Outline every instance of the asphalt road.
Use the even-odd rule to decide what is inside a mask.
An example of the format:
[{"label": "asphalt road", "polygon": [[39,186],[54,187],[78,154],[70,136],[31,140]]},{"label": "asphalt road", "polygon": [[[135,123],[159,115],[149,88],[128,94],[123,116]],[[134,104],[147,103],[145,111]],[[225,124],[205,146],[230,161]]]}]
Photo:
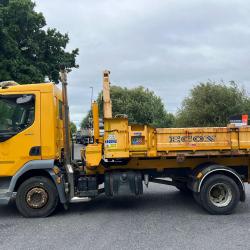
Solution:
[{"label": "asphalt road", "polygon": [[72,204],[69,211],[59,211],[50,217],[43,219],[30,219],[22,218],[17,211],[14,204],[0,207],[0,249],[106,249],[110,250],[115,249],[225,249],[250,249],[250,186],[246,188],[248,200],[244,203],[240,203],[234,214],[226,216],[215,216],[209,215],[198,206],[191,197],[183,195],[173,187],[154,184],[150,184],[149,189],[145,189],[145,194],[139,198],[133,197],[122,197],[110,200],[101,195],[90,203],[78,204]]}]

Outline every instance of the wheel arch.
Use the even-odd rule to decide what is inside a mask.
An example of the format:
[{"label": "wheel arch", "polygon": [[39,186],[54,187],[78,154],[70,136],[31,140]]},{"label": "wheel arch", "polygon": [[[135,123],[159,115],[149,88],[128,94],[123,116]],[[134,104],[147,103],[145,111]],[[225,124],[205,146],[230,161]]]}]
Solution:
[{"label": "wheel arch", "polygon": [[11,193],[16,192],[21,184],[22,183],[29,178],[35,176],[43,176],[49,178],[55,185],[57,189],[61,203],[65,203],[68,201],[67,200],[64,187],[64,182],[62,179],[60,183],[57,183],[56,179],[58,176],[54,173],[53,169],[55,165],[54,160],[35,160],[27,163],[13,176],[10,183],[8,192]]},{"label": "wheel arch", "polygon": [[219,165],[211,165],[199,171],[194,178],[194,180],[192,190],[195,192],[199,193],[203,184],[207,178],[213,175],[220,174],[227,176],[233,179],[238,186],[240,191],[240,201],[245,201],[246,196],[245,193],[245,189],[244,184],[241,178],[238,173],[234,170],[228,167],[223,166]]},{"label": "wheel arch", "polygon": [[46,177],[54,182],[53,178],[52,177],[46,169],[32,169],[30,170],[29,170],[25,172],[20,176],[19,177],[16,182],[14,188],[13,192],[17,192],[18,189],[23,182],[32,177],[37,176],[41,176]]}]

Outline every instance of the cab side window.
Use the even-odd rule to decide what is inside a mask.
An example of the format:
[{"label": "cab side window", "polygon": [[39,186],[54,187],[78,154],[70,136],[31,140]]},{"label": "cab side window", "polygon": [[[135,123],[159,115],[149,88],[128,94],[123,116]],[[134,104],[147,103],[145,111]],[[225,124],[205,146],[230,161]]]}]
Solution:
[{"label": "cab side window", "polygon": [[24,95],[1,95],[0,98],[0,141],[6,140],[19,133],[33,124],[35,117],[35,95]]}]

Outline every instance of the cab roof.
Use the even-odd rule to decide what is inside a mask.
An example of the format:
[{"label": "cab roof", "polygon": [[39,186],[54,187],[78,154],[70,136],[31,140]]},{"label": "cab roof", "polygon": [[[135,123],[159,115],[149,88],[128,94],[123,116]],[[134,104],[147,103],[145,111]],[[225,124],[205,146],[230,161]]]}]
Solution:
[{"label": "cab roof", "polygon": [[0,93],[5,94],[3,93],[18,92],[35,91],[46,92],[50,92],[54,91],[58,93],[59,92],[61,92],[59,88],[53,83],[39,83],[35,84],[26,84],[4,87],[6,88],[0,88]]}]

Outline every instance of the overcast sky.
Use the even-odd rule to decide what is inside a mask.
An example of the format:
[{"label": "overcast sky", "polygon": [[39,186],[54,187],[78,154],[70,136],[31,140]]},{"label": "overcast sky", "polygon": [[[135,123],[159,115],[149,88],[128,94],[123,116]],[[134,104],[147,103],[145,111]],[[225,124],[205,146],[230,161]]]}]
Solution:
[{"label": "overcast sky", "polygon": [[122,86],[131,87],[141,85],[152,90],[162,98],[167,111],[175,112],[190,89],[199,82],[210,80],[218,81],[222,80],[227,81],[234,80],[246,88],[250,92],[250,1],[245,0],[158,0],[42,0],[36,0],[36,10],[43,13],[46,19],[48,27],[57,28],[60,32],[69,34],[70,40],[68,49],[79,48],[80,53],[77,59],[80,68],[72,71],[69,76],[69,94],[71,119],[78,124],[86,114],[90,107],[91,90],[89,86],[94,86],[94,98],[102,88],[102,71],[108,68],[111,72],[111,83]]}]

